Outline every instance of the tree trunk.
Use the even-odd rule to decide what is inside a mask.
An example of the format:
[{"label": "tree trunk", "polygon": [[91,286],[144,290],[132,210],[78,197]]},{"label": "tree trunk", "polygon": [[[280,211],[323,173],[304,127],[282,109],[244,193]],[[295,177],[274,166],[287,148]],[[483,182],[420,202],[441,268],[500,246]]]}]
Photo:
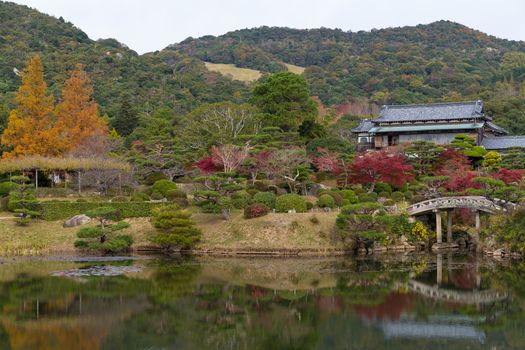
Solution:
[{"label": "tree trunk", "polygon": [[79,169],[78,174],[78,193],[80,197],[81,194],[81,173]]}]

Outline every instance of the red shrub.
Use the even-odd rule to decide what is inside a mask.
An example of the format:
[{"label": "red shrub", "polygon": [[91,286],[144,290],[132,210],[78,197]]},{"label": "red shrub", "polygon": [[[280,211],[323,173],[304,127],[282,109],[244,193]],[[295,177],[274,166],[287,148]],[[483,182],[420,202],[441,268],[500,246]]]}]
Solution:
[{"label": "red shrub", "polygon": [[506,183],[506,184],[517,183],[521,182],[523,175],[522,171],[520,170],[513,170],[505,168],[500,168],[502,169],[499,169],[490,176],[501,181],[502,181]]},{"label": "red shrub", "polygon": [[247,219],[259,217],[267,215],[269,211],[269,208],[265,205],[261,203],[256,203],[246,207],[244,210],[244,217]]},{"label": "red shrub", "polygon": [[467,172],[465,173],[458,173],[450,178],[450,180],[445,184],[445,188],[450,191],[456,192],[460,192],[472,188],[479,189],[482,185],[479,183],[473,182],[472,179],[478,176],[475,172]]}]

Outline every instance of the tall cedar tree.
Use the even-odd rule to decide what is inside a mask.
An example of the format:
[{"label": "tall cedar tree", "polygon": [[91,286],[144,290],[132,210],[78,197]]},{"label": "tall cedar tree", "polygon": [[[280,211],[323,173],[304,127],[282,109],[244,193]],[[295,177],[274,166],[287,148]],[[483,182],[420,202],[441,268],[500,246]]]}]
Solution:
[{"label": "tall cedar tree", "polygon": [[80,145],[84,144],[86,140],[92,137],[97,137],[107,133],[107,127],[105,121],[98,116],[98,104],[92,99],[93,89],[90,80],[82,65],[78,63],[73,70],[62,91],[62,101],[57,107],[57,119],[56,126],[59,132],[61,144],[61,148],[64,153],[75,150]]},{"label": "tall cedar tree", "polygon": [[39,57],[35,56],[30,60],[26,69],[22,75],[22,84],[19,89],[16,96],[17,107],[10,112],[8,124],[2,136],[2,145],[9,147],[13,150],[3,153],[3,158],[11,158],[19,156],[37,155],[46,156],[56,156],[59,154],[58,141],[58,134],[57,130],[54,126],[54,105],[53,97],[47,93],[47,86],[44,81],[43,72],[43,67]]},{"label": "tall cedar tree", "polygon": [[130,135],[137,126],[139,121],[138,116],[136,112],[131,105],[127,97],[123,99],[120,109],[116,117],[113,121],[113,126],[116,130],[121,136],[126,136]]}]

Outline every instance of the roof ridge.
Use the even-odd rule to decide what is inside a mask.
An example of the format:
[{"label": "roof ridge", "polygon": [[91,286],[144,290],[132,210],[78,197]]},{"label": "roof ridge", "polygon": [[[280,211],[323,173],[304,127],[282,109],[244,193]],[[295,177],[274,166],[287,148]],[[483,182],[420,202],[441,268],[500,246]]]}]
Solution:
[{"label": "roof ridge", "polygon": [[411,104],[398,104],[386,105],[382,105],[381,109],[386,108],[386,109],[391,108],[415,107],[430,106],[436,106],[457,105],[468,105],[472,104],[477,105],[480,101],[481,103],[484,101],[480,100],[475,100],[473,101],[451,102],[439,102],[433,103]]}]

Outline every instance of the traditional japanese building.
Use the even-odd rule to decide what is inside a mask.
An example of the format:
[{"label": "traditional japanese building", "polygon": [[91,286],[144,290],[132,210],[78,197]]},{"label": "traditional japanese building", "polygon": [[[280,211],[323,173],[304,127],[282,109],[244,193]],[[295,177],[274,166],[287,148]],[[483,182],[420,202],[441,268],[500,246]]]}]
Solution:
[{"label": "traditional japanese building", "polygon": [[[502,136],[507,135],[507,131],[493,123],[492,118],[484,113],[483,102],[479,100],[471,102],[444,103],[413,105],[386,105],[382,107],[378,117],[371,120],[363,120],[360,125],[351,131],[357,136],[357,148],[359,152],[369,149],[378,149],[399,144],[421,140],[429,141],[438,144],[448,144],[459,134],[465,134],[473,137],[478,145],[483,145],[483,141],[487,139],[498,139]],[[486,142],[489,147],[490,142]]]}]

